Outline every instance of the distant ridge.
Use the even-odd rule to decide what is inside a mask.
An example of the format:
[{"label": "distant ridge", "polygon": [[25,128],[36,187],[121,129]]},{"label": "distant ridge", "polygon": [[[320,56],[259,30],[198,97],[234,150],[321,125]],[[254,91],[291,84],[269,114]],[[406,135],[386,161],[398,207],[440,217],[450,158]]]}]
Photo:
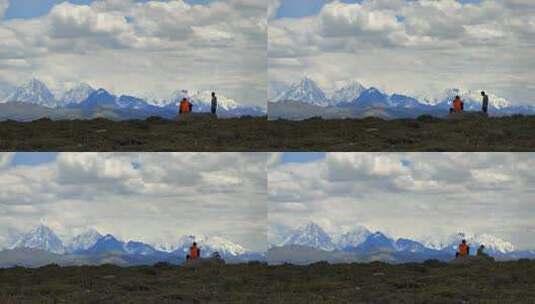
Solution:
[{"label": "distant ridge", "polygon": [[[179,103],[184,96],[185,90],[177,90],[167,98],[163,100],[152,100],[148,101],[143,98],[126,95],[116,96],[102,88],[96,89],[85,83],[78,84],[57,97],[52,94],[45,84],[37,79],[32,79],[18,87],[10,88],[8,92],[3,92],[0,96],[7,95],[0,104],[0,119],[25,120],[23,121],[34,120],[45,117],[55,120],[64,119],[89,119],[101,117],[115,120],[138,119],[143,119],[153,116],[171,119],[177,116]],[[255,106],[242,105],[227,97],[218,95],[218,117],[225,118],[247,116],[266,116],[266,109]],[[194,112],[209,112],[211,107],[211,92],[195,92],[188,96],[194,107]]]},{"label": "distant ridge", "polygon": [[275,263],[291,262],[306,263],[321,261],[338,262],[366,262],[375,260],[394,263],[419,262],[429,259],[436,259],[447,261],[455,257],[456,248],[462,239],[466,239],[471,247],[474,254],[479,245],[485,245],[486,253],[500,260],[512,260],[522,258],[535,258],[535,250],[516,250],[511,243],[488,234],[471,235],[455,233],[449,237],[439,246],[432,242],[422,242],[405,238],[394,239],[378,231],[374,233],[362,226],[357,225],[350,231],[340,235],[332,236],[327,233],[318,225],[312,222],[288,232],[286,237],[278,237],[284,239],[282,243],[272,244],[268,254],[268,261]]},{"label": "distant ridge", "polygon": [[[399,94],[389,95],[374,87],[367,88],[356,81],[349,81],[328,97],[325,93],[312,79],[306,77],[289,86],[278,85],[285,88],[275,97],[270,100],[268,107],[268,115],[270,119],[285,119],[300,120],[315,117],[322,117],[327,119],[342,118],[360,118],[370,116],[374,116],[387,119],[406,118],[414,118],[425,114],[439,117],[448,115],[452,100],[458,95],[465,101],[465,111],[481,111],[481,99],[480,90],[473,90],[465,91],[457,88],[447,89],[435,97],[420,98]],[[535,106],[517,105],[506,99],[487,92],[490,99],[489,114],[495,116],[503,116],[516,114],[535,115]]]}]

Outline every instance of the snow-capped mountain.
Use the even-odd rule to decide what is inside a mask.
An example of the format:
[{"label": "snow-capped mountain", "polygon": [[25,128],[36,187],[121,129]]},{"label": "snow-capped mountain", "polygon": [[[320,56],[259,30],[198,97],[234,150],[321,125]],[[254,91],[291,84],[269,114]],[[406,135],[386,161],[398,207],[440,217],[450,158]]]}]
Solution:
[{"label": "snow-capped mountain", "polygon": [[366,240],[359,245],[355,248],[350,250],[366,252],[372,252],[385,251],[392,252],[397,250],[397,248],[394,240],[388,237],[380,232],[375,232],[367,237]]},{"label": "snow-capped mountain", "polygon": [[31,103],[39,105],[50,108],[55,108],[57,105],[57,103],[54,96],[47,87],[44,83],[36,79],[31,79],[20,86],[15,88],[13,92],[6,98],[6,102],[16,102]]},{"label": "snow-capped mountain", "polygon": [[86,250],[95,245],[98,240],[102,238],[102,235],[97,231],[93,229],[89,229],[75,237],[68,243],[67,247],[67,251],[73,253]]},{"label": "snow-capped mountain", "polygon": [[10,247],[12,249],[21,248],[25,248],[38,249],[46,251],[57,254],[62,254],[66,252],[63,243],[59,237],[49,228],[41,224],[29,232],[24,234],[13,243]]},{"label": "snow-capped mountain", "polygon": [[65,106],[71,104],[79,104],[83,101],[87,99],[95,90],[94,88],[89,85],[84,83],[81,83],[63,93],[59,101],[58,106]]},{"label": "snow-capped mountain", "polygon": [[207,247],[209,253],[217,252],[224,256],[236,256],[244,254],[248,252],[245,248],[235,243],[221,237],[213,236],[208,238],[203,242],[200,243],[206,247]]},{"label": "snow-capped mountain", "polygon": [[368,107],[385,108],[390,106],[389,100],[389,96],[385,93],[376,88],[372,87],[362,92],[358,98],[350,103],[354,104],[359,107]]},{"label": "snow-capped mountain", "polygon": [[83,252],[85,254],[97,255],[108,254],[124,254],[128,252],[124,249],[125,243],[121,241],[110,234],[108,234],[98,240],[95,244]]},{"label": "snow-capped mountain", "polygon": [[323,90],[311,79],[305,76],[303,79],[298,82],[293,84],[285,91],[275,98],[275,102],[282,101],[298,101],[313,104],[319,106],[326,107],[330,105],[330,101],[326,96]]},{"label": "snow-capped mountain", "polygon": [[67,106],[72,107],[79,107],[85,110],[89,110],[97,108],[97,107],[108,108],[116,107],[117,105],[116,100],[117,102],[117,97],[111,94],[106,90],[101,88],[95,91],[89,95],[87,99],[83,100],[80,104],[71,104]]},{"label": "snow-capped mountain", "polygon": [[481,244],[485,245],[485,253],[500,259],[516,259],[522,257],[530,257],[535,256],[526,251],[516,251],[511,243],[489,234],[467,234],[461,233],[453,234],[442,239],[429,239],[421,241],[405,238],[394,239],[380,232],[371,233],[366,227],[358,225],[348,232],[336,235],[328,235],[318,224],[310,223],[294,230],[285,241],[270,248],[283,248],[287,251],[291,251],[291,248],[312,248],[330,252],[336,256],[345,253],[368,259],[383,259],[387,261],[422,261],[426,259],[435,259],[448,260],[454,257],[458,244],[465,238],[472,249],[471,254],[475,254],[477,249]]},{"label": "snow-capped mountain", "polygon": [[311,247],[329,251],[333,251],[336,247],[333,243],[331,238],[320,226],[312,222],[300,227],[285,240],[282,244],[283,246],[292,245],[298,245]]},{"label": "snow-capped mountain", "polygon": [[[306,78],[290,86],[275,98],[270,98],[268,115],[270,119],[288,119],[297,120],[320,116],[326,119],[341,118],[360,118],[370,116],[375,116],[388,119],[403,118],[414,118],[425,114],[440,117],[447,116],[453,100],[457,94],[464,100],[466,111],[481,111],[482,103],[481,90],[448,89],[434,97],[415,97],[395,93],[391,95],[373,87],[366,88],[357,82],[350,82],[336,91],[328,99],[320,88],[310,78]],[[535,115],[535,106],[517,105],[503,97],[487,92],[490,101],[489,110],[490,115],[497,116],[503,116],[517,114]]]},{"label": "snow-capped mountain", "polygon": [[426,246],[419,242],[412,240],[403,238],[399,238],[395,243],[396,250],[405,252],[416,253],[424,253],[432,250],[434,250],[426,247]]},{"label": "snow-capped mountain", "polygon": [[[62,261],[71,266],[73,262],[80,265],[109,263],[120,265],[152,265],[157,262],[163,261],[178,264],[183,263],[189,248],[193,242],[197,242],[201,250],[201,255],[205,257],[209,256],[217,251],[222,257],[230,262],[244,262],[256,260],[262,261],[265,257],[264,253],[250,251],[238,244],[219,236],[199,237],[188,235],[181,237],[175,245],[155,246],[136,240],[122,241],[110,233],[103,236],[94,229],[90,229],[65,242],[67,249],[63,246],[62,240],[50,229],[44,225],[40,225],[27,233],[23,234],[6,248],[0,247],[0,256],[3,250],[34,250],[38,254],[56,254],[60,265]],[[22,262],[31,264],[32,258]],[[0,267],[5,263],[0,257]],[[34,259],[39,260],[38,255]],[[169,241],[164,244],[171,244]],[[166,250],[161,249],[166,246]]]},{"label": "snow-capped mountain", "polygon": [[236,256],[244,254],[248,252],[245,248],[233,242],[228,240],[221,237],[214,236],[210,237],[200,236],[186,235],[181,237],[178,241],[176,246],[173,250],[173,252],[186,254],[189,250],[189,248],[195,241],[201,249],[201,254],[204,256],[208,256],[213,253],[217,252],[223,256]]},{"label": "snow-capped mountain", "polygon": [[[456,96],[460,96],[465,104],[465,110],[473,111],[477,111],[481,109],[482,99],[481,90],[463,90],[456,88],[449,88],[436,97],[427,100],[432,104],[434,104],[439,107],[450,107],[451,103],[455,98]],[[493,94],[487,92],[486,94],[489,96],[489,107],[497,110],[501,110],[513,106],[512,102],[506,99]]]},{"label": "snow-capped mountain", "polygon": [[[153,116],[157,116],[169,119],[175,118],[178,112],[178,104],[185,94],[183,90],[177,91],[168,98],[163,100],[157,100],[156,95],[151,95],[149,103],[146,98],[124,95],[115,95],[103,88],[96,90],[87,84],[81,83],[60,95],[57,99],[42,81],[32,79],[23,85],[9,90],[9,95],[4,98],[4,92],[8,92],[7,88],[1,90],[0,97],[1,102],[7,102],[17,105],[21,103],[30,103],[36,105],[28,111],[28,105],[13,107],[3,107],[2,119],[18,119],[21,110],[32,112],[26,116],[38,118],[45,117],[56,119],[83,119],[101,117],[117,120],[132,119],[143,119]],[[263,116],[267,113],[264,108],[239,104],[234,100],[218,94],[218,116],[223,118],[249,116]],[[192,102],[194,106],[193,112],[210,112],[211,106],[211,92],[210,91],[195,92],[188,97]]]},{"label": "snow-capped mountain", "polygon": [[509,242],[492,235],[488,234],[457,233],[451,235],[444,239],[434,240],[428,239],[425,243],[425,245],[431,248],[453,252],[455,252],[459,243],[464,239],[474,250],[481,245],[485,246],[487,252],[493,255],[500,254],[505,254],[512,253],[515,249],[514,245]]},{"label": "snow-capped mountain", "polygon": [[352,248],[359,246],[372,234],[366,227],[358,225],[350,231],[343,234],[338,237],[335,237],[334,240],[336,247],[340,249],[344,249],[354,247]]},{"label": "snow-capped mountain", "polygon": [[123,245],[125,250],[128,254],[143,255],[151,255],[157,253],[157,250],[151,246],[142,242],[132,241],[130,241]]},{"label": "snow-capped mountain", "polygon": [[[174,111],[177,111],[179,104],[183,98],[187,98],[193,105],[193,112],[211,112],[211,99],[212,101],[211,91],[204,91],[190,92],[186,90],[176,90],[164,101],[159,104],[164,104],[164,108]],[[234,116],[246,116],[244,115],[259,116],[265,114],[265,110],[259,107],[251,106],[245,106],[241,105],[234,100],[221,95],[216,94],[217,98],[217,107],[218,115],[227,117]]]},{"label": "snow-capped mountain", "polygon": [[349,81],[334,92],[330,97],[331,103],[334,104],[347,103],[348,101],[352,101],[358,98],[366,89],[363,85],[356,81]]},{"label": "snow-capped mountain", "polygon": [[282,93],[287,90],[288,90],[289,86],[284,82],[274,80],[270,80],[268,84],[268,100],[273,100]]}]

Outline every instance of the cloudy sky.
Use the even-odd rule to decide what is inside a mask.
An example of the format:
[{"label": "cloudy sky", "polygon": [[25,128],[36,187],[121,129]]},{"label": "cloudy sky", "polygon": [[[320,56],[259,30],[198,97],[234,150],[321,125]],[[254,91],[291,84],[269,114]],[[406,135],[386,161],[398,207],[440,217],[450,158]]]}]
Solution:
[{"label": "cloudy sky", "polygon": [[32,77],[42,79],[53,91],[60,91],[82,81],[96,87],[103,87],[117,94],[125,93],[138,95],[147,93],[163,97],[178,89],[203,90],[214,90],[243,104],[265,106],[266,94],[266,6],[265,0],[96,0],[0,0],[0,85],[17,85]]},{"label": "cloudy sky", "polygon": [[423,0],[418,1],[398,0],[348,0],[340,1],[318,0],[270,0],[269,6],[268,53],[269,80],[271,84],[279,82],[292,82],[306,75],[314,79],[325,89],[331,90],[345,80],[357,80],[367,86],[374,86],[391,93],[395,92],[420,96],[436,96],[446,88],[481,89],[507,98],[518,104],[535,104],[535,63],[533,59],[535,44],[535,0]]},{"label": "cloudy sky", "polygon": [[63,153],[59,154],[33,153],[11,154],[0,154],[0,179],[2,183],[0,194],[0,245],[5,245],[12,236],[29,230],[40,223],[45,224],[67,239],[88,228],[94,228],[103,233],[110,233],[124,240],[138,240],[153,244],[172,243],[184,234],[221,236],[251,250],[262,251],[266,250],[267,201],[266,153],[176,153],[132,153],[118,154],[96,153]]},{"label": "cloudy sky", "polygon": [[535,185],[535,153],[451,153],[447,154],[433,153],[350,153],[308,154],[292,153],[288,154],[271,154],[269,161],[269,197],[268,210],[271,233],[299,226],[314,221],[333,234],[345,232],[356,225],[363,225],[374,231],[381,231],[391,236],[425,240],[431,237],[435,240],[441,240],[452,234],[460,232],[477,234],[488,233],[513,243],[517,249],[535,249],[535,205],[533,201]]}]

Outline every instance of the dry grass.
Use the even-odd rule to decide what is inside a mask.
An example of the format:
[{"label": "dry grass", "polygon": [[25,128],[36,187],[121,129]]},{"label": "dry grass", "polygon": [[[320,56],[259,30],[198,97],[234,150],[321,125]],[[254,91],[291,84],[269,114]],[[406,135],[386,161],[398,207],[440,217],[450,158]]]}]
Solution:
[{"label": "dry grass", "polygon": [[522,261],[485,265],[462,266],[437,263],[390,265],[380,263],[331,265],[322,263],[302,267],[286,265],[273,267],[258,263],[192,268],[185,268],[169,266],[121,268],[114,266],[86,267],[65,267],[50,266],[34,270],[19,268],[0,271],[0,303],[501,303],[532,303],[535,296],[535,262]]}]

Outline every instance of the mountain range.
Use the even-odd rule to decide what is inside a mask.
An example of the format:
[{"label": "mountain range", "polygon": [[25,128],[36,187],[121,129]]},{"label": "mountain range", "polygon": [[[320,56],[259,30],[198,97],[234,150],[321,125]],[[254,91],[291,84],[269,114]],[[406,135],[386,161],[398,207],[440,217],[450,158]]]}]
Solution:
[{"label": "mountain range", "polygon": [[[139,97],[124,95],[116,96],[102,88],[96,89],[85,83],[81,83],[56,97],[45,84],[37,79],[31,79],[19,87],[1,86],[0,101],[0,120],[11,119],[21,121],[30,121],[46,117],[54,120],[65,119],[88,119],[102,117],[115,120],[136,119],[144,119],[151,116],[158,116],[170,119],[176,117],[178,110],[178,105],[187,92],[186,90],[177,90],[165,99],[159,100],[153,98],[149,101]],[[242,105],[231,99],[224,96],[218,96],[218,116],[224,118],[246,116],[265,116],[265,109],[259,107]],[[194,112],[209,112],[211,105],[211,92],[195,92],[187,96],[192,103]]]},{"label": "mountain range", "polygon": [[[184,261],[189,247],[193,242],[197,242],[201,249],[201,255],[205,257],[217,252],[228,262],[244,262],[252,260],[263,260],[264,253],[252,252],[233,242],[218,236],[206,237],[199,237],[188,235],[181,237],[171,245],[153,245],[134,240],[123,241],[110,234],[103,235],[93,229],[89,229],[69,240],[63,240],[51,229],[44,225],[39,225],[33,229],[17,237],[7,248],[0,252],[0,267],[9,267],[17,265],[36,267],[43,265],[44,260],[63,265],[78,265],[110,263],[124,266],[152,264],[161,261],[165,261],[176,264],[180,264]],[[21,258],[17,259],[16,253],[21,253]]]},{"label": "mountain range", "polygon": [[286,236],[278,238],[284,240],[279,243],[272,244],[267,254],[267,261],[274,264],[286,263],[305,264],[321,261],[326,261],[336,263],[381,261],[393,263],[420,262],[430,259],[436,259],[444,261],[448,261],[455,257],[456,249],[462,239],[466,239],[474,255],[479,245],[484,245],[486,253],[500,260],[509,260],[523,258],[535,258],[535,250],[516,250],[510,242],[498,238],[489,234],[470,235],[462,233],[453,234],[444,240],[429,240],[425,242],[404,238],[394,239],[381,232],[372,232],[365,227],[358,225],[348,232],[334,236],[329,235],[317,224],[311,222],[289,232]]},{"label": "mountain range", "polygon": [[[465,111],[480,111],[482,98],[479,90],[464,91],[460,89],[448,89],[435,97],[418,98],[400,94],[388,94],[374,87],[367,88],[356,81],[349,81],[330,94],[326,94],[312,79],[305,77],[298,82],[285,86],[279,83],[271,91],[272,96],[268,105],[268,119],[283,119],[300,120],[315,117],[321,117],[326,119],[347,118],[358,118],[372,116],[388,119],[407,118],[414,118],[425,114],[440,117],[447,116],[453,100],[458,94],[465,103]],[[487,93],[490,99],[489,114],[495,116],[503,116],[516,114],[535,115],[535,106],[516,105],[512,102],[496,95]]]}]

